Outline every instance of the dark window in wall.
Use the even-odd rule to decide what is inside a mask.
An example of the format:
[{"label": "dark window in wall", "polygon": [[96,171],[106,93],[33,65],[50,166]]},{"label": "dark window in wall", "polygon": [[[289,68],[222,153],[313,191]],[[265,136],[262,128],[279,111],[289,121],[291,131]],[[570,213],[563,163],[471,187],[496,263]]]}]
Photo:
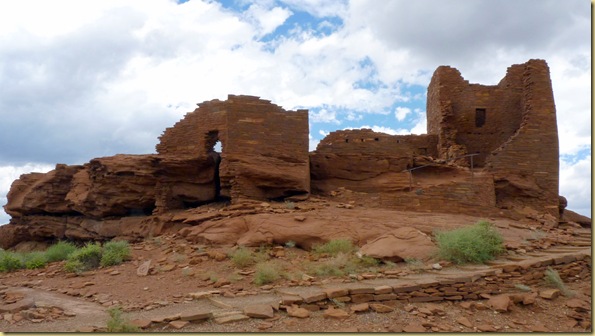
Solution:
[{"label": "dark window in wall", "polygon": [[374,138],[375,141],[379,141],[379,138]]},{"label": "dark window in wall", "polygon": [[349,139],[345,139],[345,142],[348,143],[349,141]]},{"label": "dark window in wall", "polygon": [[476,127],[481,127],[485,124],[486,118],[486,109],[482,108],[478,108],[476,109],[475,118],[475,123]]}]

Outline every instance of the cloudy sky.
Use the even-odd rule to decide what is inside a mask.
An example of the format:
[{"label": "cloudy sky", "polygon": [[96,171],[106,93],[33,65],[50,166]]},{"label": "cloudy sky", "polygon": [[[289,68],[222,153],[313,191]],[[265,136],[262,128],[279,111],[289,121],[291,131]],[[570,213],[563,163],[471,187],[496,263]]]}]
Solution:
[{"label": "cloudy sky", "polygon": [[[306,108],[310,110],[310,150],[329,132],[340,129],[367,127],[391,134],[426,133],[425,93],[433,71],[441,64],[457,67],[469,82],[494,85],[505,75],[507,67],[534,58],[546,59],[550,67],[557,110],[561,157],[560,193],[568,198],[569,208],[589,216],[591,211],[591,3],[587,0],[526,0],[504,1],[480,0],[354,0],[350,1],[304,0],[211,1],[139,0],[21,0],[0,2],[0,205],[4,205],[11,182],[24,172],[52,170],[56,163],[82,164],[95,157],[126,153],[134,154],[153,153],[158,135],[201,102],[234,94],[256,95],[289,109]],[[10,218],[0,211],[0,225]]]}]

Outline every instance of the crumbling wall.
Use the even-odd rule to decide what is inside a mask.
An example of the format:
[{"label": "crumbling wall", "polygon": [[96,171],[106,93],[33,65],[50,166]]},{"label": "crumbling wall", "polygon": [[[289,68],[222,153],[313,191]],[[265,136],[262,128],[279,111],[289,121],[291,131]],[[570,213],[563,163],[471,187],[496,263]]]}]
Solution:
[{"label": "crumbling wall", "polygon": [[494,173],[499,206],[529,206],[542,210],[559,219],[559,148],[556,117],[556,112],[548,66],[544,60],[531,60],[522,65],[522,95],[521,99],[522,113],[522,121],[519,130],[490,155],[487,160],[487,168]]},{"label": "crumbling wall", "polygon": [[498,85],[490,86],[471,84],[462,77],[459,71],[453,68],[441,66],[435,72],[428,89],[428,101],[427,105],[428,123],[428,134],[438,134],[440,156],[445,159],[466,154],[479,153],[474,159],[474,165],[483,166],[486,158],[492,151],[496,149],[516,132],[520,126],[522,113],[521,99],[522,85],[522,65],[514,65],[508,68],[506,75]]},{"label": "crumbling wall", "polygon": [[[309,193],[308,120],[308,110],[287,111],[267,100],[263,100],[258,97],[241,95],[229,95],[226,101],[214,100],[201,103],[195,111],[187,114],[183,119],[164,132],[156,149],[160,155],[191,158],[206,157],[213,153],[213,147],[217,141],[221,141],[222,148],[218,170],[218,195],[232,199],[247,198],[264,199],[281,198],[300,194],[304,195]],[[164,188],[170,197],[177,197],[170,194],[171,188]]]}]

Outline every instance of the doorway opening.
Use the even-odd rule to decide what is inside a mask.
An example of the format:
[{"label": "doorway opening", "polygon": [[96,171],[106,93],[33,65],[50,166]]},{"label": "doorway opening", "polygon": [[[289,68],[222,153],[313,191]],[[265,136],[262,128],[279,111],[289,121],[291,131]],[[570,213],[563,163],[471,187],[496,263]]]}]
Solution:
[{"label": "doorway opening", "polygon": [[214,177],[215,191],[215,195],[214,202],[226,202],[231,201],[229,197],[221,195],[221,188],[220,169],[222,158],[221,154],[222,154],[224,147],[222,143],[219,138],[219,130],[212,130],[207,133],[205,138],[205,142],[206,150],[207,154],[213,158],[215,165]]}]

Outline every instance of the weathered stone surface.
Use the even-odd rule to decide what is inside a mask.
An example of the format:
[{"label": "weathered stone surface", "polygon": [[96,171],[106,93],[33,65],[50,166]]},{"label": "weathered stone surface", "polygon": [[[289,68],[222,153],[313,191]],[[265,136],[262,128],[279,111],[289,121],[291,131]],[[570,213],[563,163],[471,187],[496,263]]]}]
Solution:
[{"label": "weathered stone surface", "polygon": [[267,304],[259,304],[257,305],[250,305],[244,308],[244,314],[250,317],[255,318],[270,318],[274,317],[274,312],[272,306]]},{"label": "weathered stone surface", "polygon": [[177,321],[172,321],[168,323],[169,326],[175,329],[181,329],[190,323],[191,322],[187,321],[175,320]]},{"label": "weathered stone surface", "polygon": [[394,311],[394,308],[383,304],[373,303],[372,303],[368,306],[370,306],[370,309],[378,313],[388,313]]},{"label": "weathered stone surface", "polygon": [[242,314],[234,314],[232,315],[222,316],[214,318],[214,321],[218,324],[223,324],[228,323],[245,320],[249,319],[250,317],[246,315]]},{"label": "weathered stone surface", "polygon": [[130,321],[130,324],[139,328],[142,329],[148,328],[152,323],[152,321],[148,319],[135,319]]},{"label": "weathered stone surface", "polygon": [[424,328],[421,324],[415,323],[411,323],[402,328],[403,333],[404,332],[417,333],[422,333],[427,331],[425,327]]},{"label": "weathered stone surface", "polygon": [[387,233],[369,242],[361,247],[360,251],[365,255],[379,259],[391,260],[396,262],[400,262],[407,258],[415,258],[424,260],[432,256],[436,252],[436,248],[430,238],[422,232],[414,228],[408,227],[402,227]]},{"label": "weathered stone surface", "polygon": [[463,316],[456,319],[457,323],[458,323],[466,327],[471,328],[473,327],[473,324],[469,321],[470,320],[466,317]]},{"label": "weathered stone surface", "polygon": [[306,309],[298,307],[294,305],[295,306],[288,306],[287,308],[287,312],[288,316],[302,318],[306,318],[310,316],[310,312]]},{"label": "weathered stone surface", "polygon": [[512,303],[511,298],[507,295],[496,295],[498,296],[493,296],[488,300],[487,305],[492,309],[499,312],[507,312]]},{"label": "weathered stone surface", "polygon": [[323,316],[328,318],[341,319],[345,319],[349,317],[349,313],[342,309],[339,309],[330,307],[330,308],[324,311]]},{"label": "weathered stone surface", "polygon": [[6,304],[0,305],[0,313],[14,313],[27,309],[34,307],[35,307],[35,302],[33,299],[29,298],[25,298],[10,304]]},{"label": "weathered stone surface", "polygon": [[544,289],[546,290],[542,290],[539,292],[539,296],[545,299],[551,300],[555,299],[560,296],[561,293],[560,290],[556,289]]},{"label": "weathered stone surface", "polygon": [[180,316],[180,320],[185,321],[191,321],[204,320],[208,319],[212,317],[212,313],[209,311],[200,310],[198,311],[187,311],[185,310]]},{"label": "weathered stone surface", "polygon": [[370,306],[368,303],[361,303],[359,304],[354,304],[350,306],[350,310],[353,312],[363,312],[369,310]]}]

